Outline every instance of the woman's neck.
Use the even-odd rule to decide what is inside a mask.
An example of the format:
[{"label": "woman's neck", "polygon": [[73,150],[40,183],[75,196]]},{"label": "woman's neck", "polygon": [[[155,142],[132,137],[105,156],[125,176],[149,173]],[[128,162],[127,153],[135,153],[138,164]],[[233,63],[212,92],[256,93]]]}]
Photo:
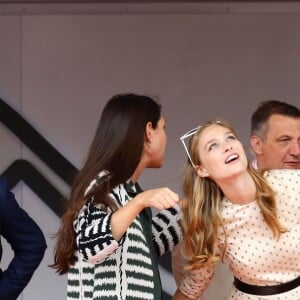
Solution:
[{"label": "woman's neck", "polygon": [[231,202],[235,204],[246,204],[254,201],[256,197],[256,188],[255,183],[249,172],[244,172],[243,174],[239,174],[239,175],[233,178],[228,179],[218,183],[218,184],[223,192],[225,197]]},{"label": "woman's neck", "polygon": [[145,168],[147,167],[147,160],[146,162],[145,157],[143,154],[142,156],[139,163],[131,177],[131,179],[133,183],[137,182]]},{"label": "woman's neck", "polygon": [[144,168],[140,168],[142,167],[139,165],[138,166],[134,172],[131,177],[131,181],[134,183],[137,182],[140,176],[141,175]]}]

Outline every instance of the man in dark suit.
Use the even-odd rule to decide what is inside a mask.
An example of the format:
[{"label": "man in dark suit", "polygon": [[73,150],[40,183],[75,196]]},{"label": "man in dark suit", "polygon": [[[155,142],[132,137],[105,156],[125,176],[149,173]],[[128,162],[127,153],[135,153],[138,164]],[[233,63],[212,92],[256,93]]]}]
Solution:
[{"label": "man in dark suit", "polygon": [[[0,270],[0,300],[15,300],[19,296],[30,280],[34,272],[40,264],[47,246],[44,236],[41,230],[28,214],[19,206],[13,194],[8,189],[6,182],[4,178],[0,178],[0,235],[8,241],[14,253],[14,255],[6,270]],[[2,256],[2,251],[1,240],[0,243],[0,261]]]}]

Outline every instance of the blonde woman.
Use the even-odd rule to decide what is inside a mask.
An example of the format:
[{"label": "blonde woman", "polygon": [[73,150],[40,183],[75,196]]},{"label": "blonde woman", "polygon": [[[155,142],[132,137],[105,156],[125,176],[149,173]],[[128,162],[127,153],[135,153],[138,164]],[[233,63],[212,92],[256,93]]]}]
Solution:
[{"label": "blonde woman", "polygon": [[[181,138],[189,159],[185,170],[184,191],[187,201],[187,205],[183,212],[183,222],[186,253],[188,263],[186,271],[174,296],[173,300],[190,299],[198,299],[204,292],[213,276],[214,267],[217,261],[222,260],[228,264],[234,276],[234,281],[231,291],[230,299],[249,300],[267,299],[272,300],[300,300],[300,170],[273,170],[260,174],[252,169],[248,161],[243,147],[232,127],[227,122],[217,122],[208,122],[188,132]],[[189,147],[186,146],[186,141],[189,137]]]}]

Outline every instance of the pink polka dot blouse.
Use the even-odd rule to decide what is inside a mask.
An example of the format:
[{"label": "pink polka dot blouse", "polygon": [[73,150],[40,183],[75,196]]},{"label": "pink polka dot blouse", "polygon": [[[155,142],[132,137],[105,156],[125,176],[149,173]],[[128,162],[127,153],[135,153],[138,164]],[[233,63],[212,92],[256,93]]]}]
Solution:
[{"label": "pink polka dot blouse", "polygon": [[[227,241],[227,245],[225,251],[224,261],[228,264],[234,276],[246,283],[253,285],[275,285],[290,281],[300,276],[300,170],[273,170],[265,173],[265,176],[275,192],[279,217],[281,224],[287,228],[289,232],[282,234],[279,240],[273,237],[273,233],[264,220],[256,201],[243,205],[234,204],[224,199],[222,207],[222,214]],[[185,274],[179,287],[181,291],[191,299],[197,299],[201,296],[208,285],[213,275],[213,267],[207,267],[200,270],[190,272]],[[255,296],[238,291],[234,286],[232,286],[230,300],[300,300],[300,287],[284,293],[270,296]],[[223,250],[225,246],[225,236],[224,231],[220,229],[218,245]]]}]

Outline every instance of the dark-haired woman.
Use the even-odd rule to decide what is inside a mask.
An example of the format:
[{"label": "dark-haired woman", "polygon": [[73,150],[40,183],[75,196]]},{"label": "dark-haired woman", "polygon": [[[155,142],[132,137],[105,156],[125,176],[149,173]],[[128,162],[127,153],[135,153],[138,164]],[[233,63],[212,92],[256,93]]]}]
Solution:
[{"label": "dark-haired woman", "polygon": [[[143,192],[137,182],[144,168],[158,168],[162,166],[166,142],[165,121],[161,113],[161,106],[154,100],[146,96],[131,94],[121,94],[110,99],[103,110],[87,159],[76,179],[70,194],[69,206],[63,217],[58,236],[53,267],[61,274],[68,272],[68,282],[67,299],[111,299],[137,300],[142,299],[161,300],[162,291],[157,261],[157,257],[172,249],[181,237],[181,230],[178,221],[180,217],[179,196],[168,188],[159,188]],[[162,211],[152,218],[151,207]]]}]

